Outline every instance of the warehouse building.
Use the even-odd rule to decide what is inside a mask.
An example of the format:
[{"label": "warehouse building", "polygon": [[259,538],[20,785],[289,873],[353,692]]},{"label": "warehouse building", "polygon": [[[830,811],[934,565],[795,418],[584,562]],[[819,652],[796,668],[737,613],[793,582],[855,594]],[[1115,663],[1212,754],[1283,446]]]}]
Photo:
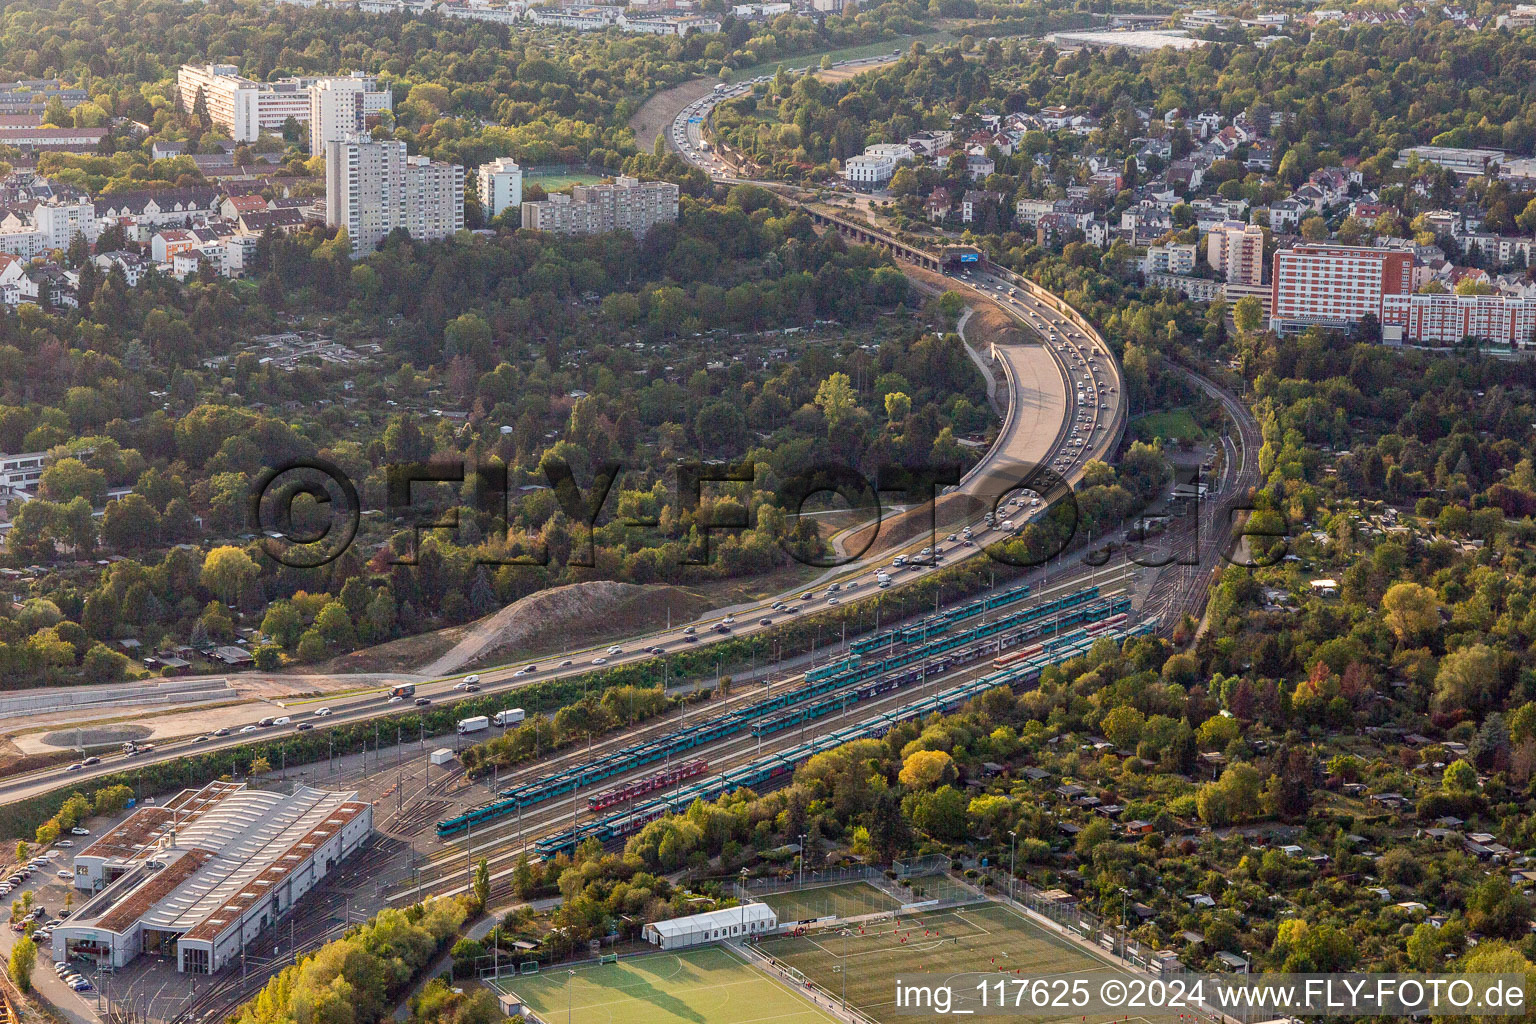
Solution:
[{"label": "warehouse building", "polygon": [[195,790],[186,790],[159,806],[143,806],[81,851],[75,860],[75,886],[93,893],[68,921],[54,929],[54,951],[87,956],[120,968],[143,952],[175,958],[179,971],[211,974],[239,956],[244,946],[289,913],[304,895],[368,840],[373,831],[372,806],[353,793],[328,792],[301,786],[291,794],[253,790],[241,783],[215,782]]},{"label": "warehouse building", "polygon": [[706,943],[741,938],[747,936],[772,934],[778,927],[777,916],[771,908],[761,903],[752,903],[741,906],[645,924],[642,934],[646,941],[664,950],[673,950]]}]

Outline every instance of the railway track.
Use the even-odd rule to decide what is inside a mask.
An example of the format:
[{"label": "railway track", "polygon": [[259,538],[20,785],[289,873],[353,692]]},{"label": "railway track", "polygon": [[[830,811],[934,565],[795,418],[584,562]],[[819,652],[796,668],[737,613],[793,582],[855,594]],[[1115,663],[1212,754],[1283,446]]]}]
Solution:
[{"label": "railway track", "polygon": [[1162,567],[1152,586],[1154,597],[1142,611],[1160,616],[1163,632],[1170,636],[1185,618],[1200,619],[1208,597],[1210,576],[1218,567],[1220,559],[1233,543],[1236,515],[1246,503],[1249,493],[1261,483],[1257,457],[1262,445],[1262,433],[1256,419],[1238,397],[1215,382],[1185,367],[1177,368],[1207,395],[1217,399],[1236,428],[1236,438],[1224,434],[1223,444],[1233,447],[1224,463],[1222,478],[1211,500],[1197,500],[1197,509],[1193,518],[1169,533],[1168,548],[1173,552],[1194,552],[1194,559]]},{"label": "railway track", "polygon": [[[508,881],[519,855],[531,849],[531,840],[546,831],[578,823],[591,816],[586,810],[586,796],[615,781],[612,777],[587,789],[540,805],[515,817],[498,821],[433,856],[414,876],[409,885],[401,885],[388,895],[392,902],[410,902],[432,895],[445,895],[463,891],[474,864],[485,858],[490,868],[493,893]],[[798,745],[808,738],[827,733],[868,715],[899,708],[912,700],[913,694],[964,681],[991,670],[988,655],[998,650],[998,639],[989,637],[940,657],[968,656],[962,666],[941,674],[921,674],[915,688],[909,684],[868,701],[852,703],[811,723],[802,723],[766,738],[740,734],[686,752],[688,757],[708,757],[712,774],[727,770],[761,756]],[[1101,571],[1100,596],[1122,595],[1131,575],[1125,566]],[[653,764],[616,777],[620,779],[656,770]],[[910,672],[913,665],[898,671]]]}]

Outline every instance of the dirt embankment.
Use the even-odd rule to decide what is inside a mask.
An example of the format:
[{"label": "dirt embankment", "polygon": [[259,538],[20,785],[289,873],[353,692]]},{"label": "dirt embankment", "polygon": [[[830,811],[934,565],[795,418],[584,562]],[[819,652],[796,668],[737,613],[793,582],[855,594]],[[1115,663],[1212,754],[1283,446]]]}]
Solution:
[{"label": "dirt embankment", "polygon": [[717,81],[712,76],[689,81],[654,94],[646,100],[630,120],[629,124],[635,135],[637,148],[644,152],[650,152],[658,134],[667,130],[678,112],[693,102],[711,93]]},{"label": "dirt embankment", "polygon": [[673,622],[687,621],[704,610],[703,601],[671,586],[642,586],[611,581],[597,581],[564,586],[532,594],[472,624],[439,633],[452,641],[448,649],[417,670],[428,676],[443,676],[467,667],[498,663],[522,657],[587,647],[615,635],[623,635],[667,624],[669,613]]}]

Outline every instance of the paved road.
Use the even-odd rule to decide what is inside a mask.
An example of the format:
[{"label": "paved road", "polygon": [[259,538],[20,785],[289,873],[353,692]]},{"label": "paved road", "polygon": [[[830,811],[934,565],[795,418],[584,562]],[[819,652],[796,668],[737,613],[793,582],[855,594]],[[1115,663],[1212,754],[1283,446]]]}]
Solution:
[{"label": "paved road", "polygon": [[[1085,363],[1094,352],[1102,367],[1093,372],[1119,391],[1118,367],[1102,340],[997,274],[952,281],[974,301],[992,300],[1016,319],[1052,340],[1047,344],[999,345],[995,353],[1008,384],[1009,411],[994,445],[962,481],[961,490],[976,497],[974,513],[947,528],[957,531],[967,524],[974,530],[974,541],[941,545],[931,564],[912,565],[894,574],[889,586],[906,586],[959,558],[978,556],[986,546],[1008,536],[982,523],[982,513],[1029,468],[1049,461],[1068,481],[1076,477],[1087,460],[1111,450],[1116,440],[1103,430],[1074,445],[1068,434],[1084,411],[1067,384],[1068,358]],[[708,614],[691,623],[637,637],[624,644],[578,650],[552,665],[506,666],[481,672],[479,683],[487,693],[512,692],[531,683],[585,672],[604,665],[627,663],[769,629],[786,618],[869,594],[876,586],[875,572],[888,568],[894,555],[913,557],[934,541],[925,530],[911,541],[827,571],[810,586]],[[391,704],[376,678],[360,693],[284,702],[280,711],[262,700],[194,713],[200,729],[229,728],[232,735],[186,738],[187,716],[141,721],[156,732],[157,749],[130,762],[119,755],[103,757],[101,764],[70,771],[55,767],[0,782],[0,803],[12,802],[136,765],[231,747],[304,724],[327,725],[405,714],[413,710],[409,699]],[[427,681],[405,672],[392,677],[416,683],[416,696],[433,700],[452,699],[463,684],[456,678]],[[291,716],[292,725],[258,728],[260,718]],[[1107,396],[1087,399],[1104,416],[1112,400]],[[338,689],[356,682],[345,675],[331,680]],[[674,126],[688,124],[688,108],[675,115]]]}]

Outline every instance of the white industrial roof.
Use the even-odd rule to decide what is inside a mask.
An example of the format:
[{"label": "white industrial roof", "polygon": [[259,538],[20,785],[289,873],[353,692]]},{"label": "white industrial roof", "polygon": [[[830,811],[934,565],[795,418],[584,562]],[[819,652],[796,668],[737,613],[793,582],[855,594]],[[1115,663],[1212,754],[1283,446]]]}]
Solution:
[{"label": "white industrial roof", "polygon": [[[352,812],[343,806],[356,801],[356,792],[328,792],[299,785],[292,794],[213,784],[197,792],[188,791],[171,802],[185,809],[197,805],[196,811],[152,829],[159,838],[128,855],[107,856],[110,863],[129,864],[151,861],[174,862],[183,854],[197,850],[201,863],[192,873],[163,896],[146,891],[138,900],[152,902],[137,916],[146,926],[184,934],[206,921],[238,895],[254,886],[265,890],[274,882],[273,868],[283,875],[297,867],[318,843],[304,842],[318,827],[350,819]],[[153,873],[118,898],[91,899],[72,924],[90,927],[154,881]],[[164,810],[148,806],[135,813],[163,815]]]},{"label": "white industrial roof", "polygon": [[679,936],[702,931],[762,922],[771,927],[777,924],[777,916],[771,908],[761,903],[752,903],[748,905],[716,910],[694,915],[654,922],[647,926],[662,936]]}]

